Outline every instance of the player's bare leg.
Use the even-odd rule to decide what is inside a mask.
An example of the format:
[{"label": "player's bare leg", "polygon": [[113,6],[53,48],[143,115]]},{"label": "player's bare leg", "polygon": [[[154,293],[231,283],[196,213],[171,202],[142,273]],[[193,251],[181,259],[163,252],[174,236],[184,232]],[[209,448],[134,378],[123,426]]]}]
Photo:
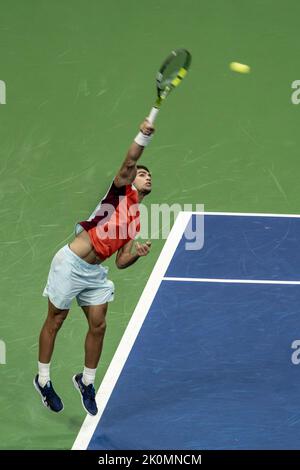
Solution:
[{"label": "player's bare leg", "polygon": [[39,361],[42,363],[49,363],[51,359],[54,347],[55,340],[58,332],[62,325],[69,311],[70,310],[63,310],[56,308],[48,298],[48,314],[40,333],[39,342]]},{"label": "player's bare leg", "polygon": [[98,411],[95,399],[94,381],[98,364],[102,350],[104,337],[106,329],[106,314],[108,305],[106,302],[105,304],[92,306],[86,306],[82,307],[88,321],[89,327],[85,342],[85,366],[83,372],[74,376],[73,381],[74,385],[81,395],[82,404],[86,412],[93,416],[97,414]]},{"label": "player's bare leg", "polygon": [[89,327],[85,342],[85,366],[89,368],[93,369],[97,368],[103,346],[103,342],[106,329],[106,316],[108,305],[107,303],[102,305],[82,307],[88,321]]},{"label": "player's bare leg", "polygon": [[39,360],[38,364],[39,372],[34,379],[33,383],[35,388],[42,398],[42,403],[54,412],[59,412],[63,410],[63,404],[60,398],[55,391],[50,380],[50,362],[54,347],[56,336],[64,321],[69,311],[70,310],[62,310],[55,307],[48,298],[48,314],[41,331],[39,339]]}]

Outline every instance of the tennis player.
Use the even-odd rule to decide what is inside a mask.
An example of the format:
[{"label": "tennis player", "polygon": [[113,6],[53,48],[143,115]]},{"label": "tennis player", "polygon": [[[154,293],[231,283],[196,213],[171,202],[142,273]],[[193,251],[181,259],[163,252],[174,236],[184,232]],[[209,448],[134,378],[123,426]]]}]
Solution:
[{"label": "tennis player", "polygon": [[94,384],[96,372],[102,349],[106,326],[106,316],[108,305],[114,298],[114,284],[107,276],[108,268],[101,264],[116,252],[116,266],[121,269],[129,267],[141,257],[145,256],[150,252],[151,242],[141,243],[134,241],[140,230],[138,205],[151,191],[151,172],[144,166],[136,164],[151,139],[155,128],[146,118],[140,127],[140,131],[134,140],[120,169],[104,197],[99,203],[89,219],[78,223],[75,229],[76,236],[73,241],[60,249],[53,258],[43,295],[48,298],[48,314],[39,336],[39,349],[38,372],[34,379],[34,385],[41,397],[44,405],[54,412],[63,411],[63,402],[54,389],[50,377],[50,364],[56,336],[68,314],[72,300],[76,297],[78,305],[83,309],[88,323],[88,330],[85,341],[85,364],[82,372],[73,376],[73,382],[81,397],[82,404],[87,413],[94,416],[98,412],[95,396]]}]

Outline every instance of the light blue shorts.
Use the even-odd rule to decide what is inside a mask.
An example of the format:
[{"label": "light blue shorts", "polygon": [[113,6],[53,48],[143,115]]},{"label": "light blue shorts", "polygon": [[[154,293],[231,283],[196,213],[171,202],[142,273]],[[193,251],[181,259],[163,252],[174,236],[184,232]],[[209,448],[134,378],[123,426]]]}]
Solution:
[{"label": "light blue shorts", "polygon": [[55,307],[62,309],[69,309],[72,301],[76,296],[78,306],[99,305],[114,300],[114,286],[113,282],[107,279],[108,268],[101,265],[94,264],[90,264],[83,260],[72,251],[68,245],[64,245],[55,255],[52,261],[46,286],[43,292],[43,296],[48,297]]}]

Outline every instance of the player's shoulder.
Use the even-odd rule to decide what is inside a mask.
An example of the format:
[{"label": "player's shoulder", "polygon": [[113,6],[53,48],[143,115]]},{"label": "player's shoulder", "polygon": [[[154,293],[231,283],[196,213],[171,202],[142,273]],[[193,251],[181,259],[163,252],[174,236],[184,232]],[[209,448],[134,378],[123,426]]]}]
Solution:
[{"label": "player's shoulder", "polygon": [[132,183],[126,184],[120,184],[118,177],[115,177],[111,184],[110,189],[111,191],[117,194],[127,194],[130,192],[137,191],[135,187]]},{"label": "player's shoulder", "polygon": [[118,177],[114,178],[110,185],[109,189],[109,193],[110,192],[117,195],[122,195],[126,194],[126,185],[120,185],[118,182],[117,178]]}]

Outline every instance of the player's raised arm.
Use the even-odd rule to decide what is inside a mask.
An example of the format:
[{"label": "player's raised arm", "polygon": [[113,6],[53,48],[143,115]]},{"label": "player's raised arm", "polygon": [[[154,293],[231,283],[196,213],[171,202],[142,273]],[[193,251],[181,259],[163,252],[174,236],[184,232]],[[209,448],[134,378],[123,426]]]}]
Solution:
[{"label": "player's raised arm", "polygon": [[135,138],[128,151],[125,159],[119,171],[114,180],[115,186],[120,187],[130,184],[134,181],[136,174],[136,165],[144,149],[148,144],[154,131],[153,125],[146,119],[141,125],[139,134]]}]

